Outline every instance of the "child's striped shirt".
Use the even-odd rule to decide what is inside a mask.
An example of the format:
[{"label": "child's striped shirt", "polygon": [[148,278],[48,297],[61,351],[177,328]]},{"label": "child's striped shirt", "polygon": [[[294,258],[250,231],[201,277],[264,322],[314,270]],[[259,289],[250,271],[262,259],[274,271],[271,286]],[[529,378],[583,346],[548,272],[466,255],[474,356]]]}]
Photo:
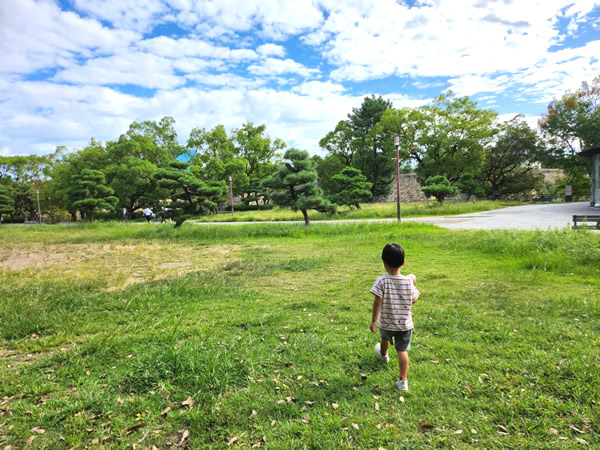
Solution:
[{"label": "child's striped shirt", "polygon": [[411,279],[403,275],[393,275],[385,274],[377,279],[370,292],[375,295],[382,298],[382,304],[378,320],[378,324],[379,328],[387,330],[397,330],[402,331],[412,329],[413,325],[411,310],[412,304],[416,301],[420,294],[418,290]]}]

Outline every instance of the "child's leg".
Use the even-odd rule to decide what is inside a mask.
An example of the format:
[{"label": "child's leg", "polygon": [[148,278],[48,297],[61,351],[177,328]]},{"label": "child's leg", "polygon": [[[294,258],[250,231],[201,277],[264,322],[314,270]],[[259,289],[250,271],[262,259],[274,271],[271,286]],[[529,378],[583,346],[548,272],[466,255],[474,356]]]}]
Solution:
[{"label": "child's leg", "polygon": [[380,340],[380,352],[382,356],[386,356],[388,352],[388,350],[390,343],[391,342],[386,339],[382,338]]},{"label": "child's leg", "polygon": [[408,352],[406,351],[397,351],[399,367],[399,379],[402,380],[406,380],[409,366],[409,359]]}]

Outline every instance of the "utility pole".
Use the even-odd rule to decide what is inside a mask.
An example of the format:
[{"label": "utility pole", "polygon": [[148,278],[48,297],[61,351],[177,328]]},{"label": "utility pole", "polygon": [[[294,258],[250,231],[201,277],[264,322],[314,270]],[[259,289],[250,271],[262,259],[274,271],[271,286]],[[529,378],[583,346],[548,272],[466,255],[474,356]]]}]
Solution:
[{"label": "utility pole", "polygon": [[229,195],[230,199],[231,211],[232,217],[234,214],[233,198],[232,183],[232,176],[229,176]]},{"label": "utility pole", "polygon": [[42,220],[41,215],[40,200],[39,193],[39,189],[36,189],[37,203],[38,209],[38,213],[39,223],[41,226]]},{"label": "utility pole", "polygon": [[400,136],[395,134],[394,139],[394,144],[396,152],[396,177],[397,199],[397,218],[398,222],[401,222],[401,211],[400,194],[399,189],[400,191],[399,168],[399,156]]}]

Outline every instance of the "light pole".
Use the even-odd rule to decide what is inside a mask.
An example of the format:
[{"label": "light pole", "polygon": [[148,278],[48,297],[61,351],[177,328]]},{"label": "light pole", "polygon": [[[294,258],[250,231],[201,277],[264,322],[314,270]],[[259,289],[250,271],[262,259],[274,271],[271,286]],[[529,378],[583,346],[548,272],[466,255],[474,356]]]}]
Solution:
[{"label": "light pole", "polygon": [[229,193],[231,209],[232,217],[234,214],[233,198],[232,183],[232,177],[230,174],[229,179]]},{"label": "light pole", "polygon": [[40,202],[39,193],[39,189],[36,189],[37,202],[38,210],[38,215],[40,226],[42,222],[41,213]]},{"label": "light pole", "polygon": [[400,190],[399,169],[399,156],[400,136],[395,134],[394,139],[394,144],[396,152],[396,177],[397,199],[397,219],[399,223],[401,220],[401,212],[400,195],[399,188]]}]

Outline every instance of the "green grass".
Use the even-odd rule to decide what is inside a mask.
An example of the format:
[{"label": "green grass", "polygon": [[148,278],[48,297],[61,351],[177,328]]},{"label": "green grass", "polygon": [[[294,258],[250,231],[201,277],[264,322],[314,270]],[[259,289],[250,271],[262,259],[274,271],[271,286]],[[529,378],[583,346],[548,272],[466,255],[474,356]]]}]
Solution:
[{"label": "green grass", "polygon": [[[33,448],[138,447],[188,445],[193,448],[262,445],[272,448],[403,447],[575,447],[582,438],[593,447],[600,446],[600,423],[597,416],[600,369],[600,235],[589,232],[450,231],[423,224],[370,224],[312,225],[261,224],[233,227],[200,227],[185,223],[182,228],[111,223],[45,227],[2,226],[0,239],[0,446],[25,447],[29,439]],[[408,253],[405,271],[415,273],[422,294],[414,309],[416,326],[409,373],[410,391],[402,395],[395,390],[396,358],[384,367],[372,351],[378,337],[368,332],[372,299],[368,291],[383,269],[379,254],[385,242],[400,242]],[[8,270],[17,261],[37,267]]]},{"label": "green grass", "polygon": [[[523,204],[518,202],[498,201],[490,201],[486,200],[469,202],[449,200],[441,204],[437,201],[426,203],[406,203],[401,205],[402,217],[409,217],[449,215],[463,214],[491,210]],[[268,221],[303,221],[302,212],[276,207],[271,210],[236,212],[233,216],[229,213],[200,217],[194,220],[205,222],[219,222]],[[309,211],[310,220],[372,219],[396,218],[396,203],[361,204],[361,209],[351,209],[347,207],[341,207],[336,215],[331,215],[314,211]]]}]

